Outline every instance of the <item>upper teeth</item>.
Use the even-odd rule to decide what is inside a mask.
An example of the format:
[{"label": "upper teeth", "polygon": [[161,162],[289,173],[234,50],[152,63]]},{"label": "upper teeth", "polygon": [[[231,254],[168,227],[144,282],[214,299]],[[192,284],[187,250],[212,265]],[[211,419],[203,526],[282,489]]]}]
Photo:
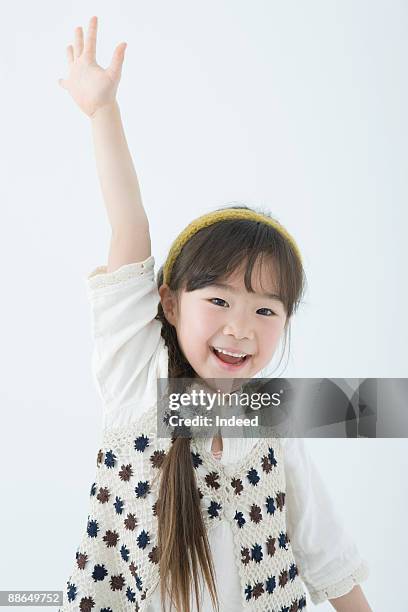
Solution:
[{"label": "upper teeth", "polygon": [[246,353],[236,353],[230,352],[220,348],[214,347],[212,347],[216,350],[225,354],[228,355],[235,357],[243,357],[247,355]]}]

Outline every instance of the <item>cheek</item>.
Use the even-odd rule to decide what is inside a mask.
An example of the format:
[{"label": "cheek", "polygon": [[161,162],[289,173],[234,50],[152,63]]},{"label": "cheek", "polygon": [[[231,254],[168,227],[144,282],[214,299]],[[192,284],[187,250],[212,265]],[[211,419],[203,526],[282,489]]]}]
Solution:
[{"label": "cheek", "polygon": [[197,335],[204,336],[211,334],[211,330],[217,329],[217,318],[211,310],[207,307],[200,305],[199,306],[195,305],[194,308],[188,308],[184,321],[188,322],[188,325],[192,334]]},{"label": "cheek", "polygon": [[202,309],[198,310],[196,318],[196,323],[204,329],[208,330],[213,328],[213,329],[217,327],[217,323],[218,319],[207,307]]},{"label": "cheek", "polygon": [[182,312],[181,323],[179,330],[184,346],[188,346],[196,352],[204,350],[209,340],[214,334],[217,327],[215,317],[210,313],[208,308],[201,308],[196,305],[185,304]]},{"label": "cheek", "polygon": [[267,353],[274,350],[279,342],[283,332],[284,322],[278,321],[264,329],[262,334],[259,335],[260,340],[262,345],[262,351]]}]

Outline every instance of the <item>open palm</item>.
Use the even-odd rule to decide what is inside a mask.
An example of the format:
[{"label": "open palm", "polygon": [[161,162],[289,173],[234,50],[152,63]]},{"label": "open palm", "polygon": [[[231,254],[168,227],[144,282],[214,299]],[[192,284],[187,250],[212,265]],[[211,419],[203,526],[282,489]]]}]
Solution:
[{"label": "open palm", "polygon": [[114,101],[119,84],[126,45],[126,43],[120,43],[114,51],[110,66],[104,69],[96,63],[97,16],[93,16],[90,20],[85,43],[82,27],[76,27],[75,32],[74,45],[67,46],[67,53],[69,74],[67,79],[58,79],[58,83],[67,90],[84,113],[91,117],[98,108]]}]

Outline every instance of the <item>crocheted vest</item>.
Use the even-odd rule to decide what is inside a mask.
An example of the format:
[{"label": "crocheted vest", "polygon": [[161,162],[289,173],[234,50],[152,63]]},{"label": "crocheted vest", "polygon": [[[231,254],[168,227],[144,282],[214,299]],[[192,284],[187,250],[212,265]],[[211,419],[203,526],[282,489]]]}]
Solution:
[{"label": "crocheted vest", "polygon": [[[151,595],[159,582],[156,503],[158,495],[160,469],[164,458],[172,443],[171,438],[157,438],[156,407],[152,406],[137,422],[122,429],[104,430],[97,458],[97,474],[90,491],[90,508],[85,532],[76,551],[74,568],[63,593],[63,605],[59,612],[77,611],[84,612],[143,612]],[[285,486],[282,442],[277,438],[260,438],[246,456],[235,466],[222,465],[205,447],[206,438],[193,437],[190,442],[191,453],[205,526],[209,531],[221,520],[229,520],[234,536],[235,557],[240,579],[243,609],[264,612],[295,612],[306,609],[306,593],[297,568],[286,527]]]}]

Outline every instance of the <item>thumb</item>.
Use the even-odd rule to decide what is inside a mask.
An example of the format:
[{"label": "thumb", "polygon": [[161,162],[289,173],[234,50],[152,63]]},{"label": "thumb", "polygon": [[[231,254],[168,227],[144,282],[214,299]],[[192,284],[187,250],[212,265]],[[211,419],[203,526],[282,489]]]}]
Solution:
[{"label": "thumb", "polygon": [[109,69],[116,77],[120,73],[122,66],[124,58],[125,50],[127,46],[127,42],[123,42],[118,45],[115,50],[112,57],[111,63]]}]

